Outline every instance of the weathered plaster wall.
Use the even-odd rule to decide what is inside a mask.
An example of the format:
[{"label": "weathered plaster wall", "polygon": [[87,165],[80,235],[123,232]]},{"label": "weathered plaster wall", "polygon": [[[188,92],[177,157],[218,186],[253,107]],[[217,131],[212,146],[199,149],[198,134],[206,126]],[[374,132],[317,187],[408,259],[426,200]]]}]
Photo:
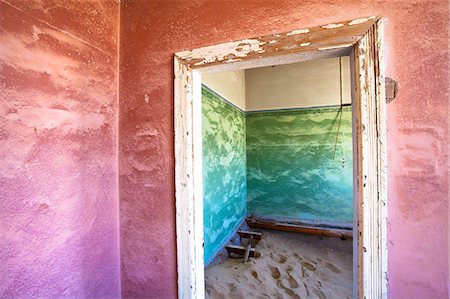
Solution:
[{"label": "weathered plaster wall", "polygon": [[205,265],[209,264],[217,252],[231,236],[244,219],[246,215],[247,194],[246,185],[246,124],[244,112],[235,107],[218,95],[203,87],[202,92],[202,128],[203,144],[202,148],[203,160],[203,179],[204,255]]},{"label": "weathered plaster wall", "polygon": [[176,262],[173,133],[173,53],[211,44],[319,25],[366,16],[377,15],[385,17],[387,75],[399,82],[399,96],[387,106],[388,128],[389,223],[388,232],[389,254],[389,298],[448,298],[448,190],[448,143],[449,137],[448,66],[448,1],[399,0],[395,1],[373,0],[350,1],[346,0],[324,1],[281,0],[277,1],[256,0],[252,1],[163,1],[125,0],[121,7],[122,50],[121,54],[120,157],[122,257],[122,281],[123,295],[157,298],[176,298]]},{"label": "weathered plaster wall", "polygon": [[113,1],[2,1],[0,5],[0,216],[0,298],[118,298],[120,294],[118,227],[117,135],[116,124],[118,111],[117,98],[117,83],[118,5]]},{"label": "weathered plaster wall", "polygon": [[246,95],[246,111],[315,107],[336,105],[340,103],[340,86],[342,86],[342,96],[344,104],[351,102],[350,87],[350,72],[349,57],[345,56],[340,59],[337,57],[302,62],[283,65],[249,69],[245,71]]},{"label": "weathered plaster wall", "polygon": [[272,218],[290,218],[294,219],[342,223],[353,223],[352,115],[350,107],[344,107],[342,111],[338,108],[322,108],[264,112],[246,112],[247,189],[248,213],[261,217]]}]

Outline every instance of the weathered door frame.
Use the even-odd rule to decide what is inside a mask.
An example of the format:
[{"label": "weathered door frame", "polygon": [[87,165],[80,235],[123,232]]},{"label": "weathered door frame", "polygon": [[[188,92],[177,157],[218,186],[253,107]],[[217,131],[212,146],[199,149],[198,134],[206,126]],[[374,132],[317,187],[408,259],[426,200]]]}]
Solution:
[{"label": "weathered door frame", "polygon": [[178,284],[178,297],[183,299],[192,298],[204,298],[203,227],[201,109],[201,72],[214,72],[289,63],[326,57],[348,55],[353,56],[354,94],[352,103],[354,131],[354,201],[355,205],[354,242],[354,298],[387,298],[387,252],[386,229],[387,205],[386,182],[386,149],[385,136],[386,130],[383,49],[383,31],[382,20],[376,16],[321,26],[214,45],[176,53],[174,58],[175,76],[174,102],[175,106],[175,160]]}]

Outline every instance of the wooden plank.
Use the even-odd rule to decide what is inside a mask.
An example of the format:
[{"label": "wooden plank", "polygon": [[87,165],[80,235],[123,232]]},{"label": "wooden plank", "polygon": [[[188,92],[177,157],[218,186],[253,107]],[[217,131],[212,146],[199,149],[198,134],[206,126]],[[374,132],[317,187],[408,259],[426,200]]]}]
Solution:
[{"label": "wooden plank", "polygon": [[252,232],[248,231],[238,230],[237,232],[241,237],[242,238],[248,238],[252,237],[255,240],[261,240],[262,233],[256,232]]},{"label": "wooden plank", "polygon": [[243,263],[246,263],[247,262],[250,255],[250,252],[252,248],[252,243],[253,237],[254,236],[250,235],[248,244],[243,258]]},{"label": "wooden plank", "polygon": [[384,66],[382,47],[382,24],[380,19],[355,46],[355,59],[356,73],[360,75],[356,81],[357,93],[355,111],[357,115],[357,169],[358,179],[356,188],[358,192],[358,274],[358,298],[387,298],[387,275],[386,208],[386,156],[385,134],[386,130]]},{"label": "wooden plank", "polygon": [[175,89],[174,109],[175,127],[175,169],[176,215],[177,219],[176,224],[177,248],[184,248],[177,255],[179,298],[200,298],[204,293],[203,241],[202,220],[202,209],[197,208],[202,205],[202,203],[195,192],[194,179],[196,173],[194,165],[193,112],[194,72],[176,57],[174,58],[175,73],[174,85]]},{"label": "wooden plank", "polygon": [[353,234],[352,230],[339,229],[320,227],[315,227],[301,226],[288,223],[284,223],[267,221],[255,219],[247,220],[247,224],[251,227],[257,228],[277,230],[282,231],[317,235],[333,237],[348,238],[353,238]]},{"label": "wooden plank", "polygon": [[376,121],[378,136],[378,172],[377,176],[379,185],[378,200],[377,199],[378,210],[375,214],[379,235],[377,256],[378,264],[379,294],[381,298],[387,298],[388,288],[387,290],[388,278],[388,267],[387,262],[388,258],[387,239],[387,218],[388,214],[387,203],[387,159],[386,136],[387,127],[386,126],[386,103],[385,74],[384,41],[383,37],[384,31],[383,20],[379,19],[373,26],[375,31],[374,45],[374,49],[377,62],[376,74],[377,94],[377,114]]},{"label": "wooden plank", "polygon": [[[237,245],[226,245],[225,247],[228,252],[229,253],[233,253],[241,255],[244,255],[247,249],[248,248],[243,246]],[[259,252],[257,252],[255,248],[250,248],[250,251],[249,256],[252,257],[259,257],[261,256]]]}]

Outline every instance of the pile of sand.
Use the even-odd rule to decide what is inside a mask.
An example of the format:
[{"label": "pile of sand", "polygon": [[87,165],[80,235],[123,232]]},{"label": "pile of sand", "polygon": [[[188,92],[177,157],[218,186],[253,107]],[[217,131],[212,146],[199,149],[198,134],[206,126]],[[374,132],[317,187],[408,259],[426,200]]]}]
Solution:
[{"label": "pile of sand", "polygon": [[220,264],[205,268],[206,298],[212,299],[249,298],[352,298],[352,240],[341,240],[337,238],[324,237],[266,230],[262,230],[263,236],[256,248],[261,254],[260,258],[251,258],[248,263],[243,264],[241,259],[228,259]]}]

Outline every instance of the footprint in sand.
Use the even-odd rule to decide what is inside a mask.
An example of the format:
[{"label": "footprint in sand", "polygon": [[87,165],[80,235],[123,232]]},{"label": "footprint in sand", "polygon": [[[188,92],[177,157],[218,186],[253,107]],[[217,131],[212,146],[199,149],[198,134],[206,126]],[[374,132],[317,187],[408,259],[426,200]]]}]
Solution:
[{"label": "footprint in sand", "polygon": [[291,274],[290,272],[294,270],[294,268],[293,267],[289,265],[286,269],[286,270],[288,277],[288,281],[291,288],[298,288],[299,286],[298,282],[295,279]]},{"label": "footprint in sand", "polygon": [[294,252],[293,254],[295,258],[299,261],[302,261],[303,259],[300,255]]},{"label": "footprint in sand", "polygon": [[288,272],[288,279],[287,279],[289,284],[291,288],[298,288],[299,286],[298,282],[295,280],[293,276],[291,276]]},{"label": "footprint in sand", "polygon": [[308,277],[309,276],[305,271],[305,270],[314,271],[316,270],[315,266],[310,263],[306,262],[303,262],[301,263],[302,267],[302,277],[305,277],[305,273]]},{"label": "footprint in sand", "polygon": [[258,279],[258,275],[256,271],[252,271],[251,273],[254,278],[257,279]]},{"label": "footprint in sand", "polygon": [[283,264],[287,261],[287,257],[283,256],[285,255],[280,255],[279,259],[279,263],[282,264]]},{"label": "footprint in sand", "polygon": [[316,270],[315,266],[310,263],[306,262],[302,262],[301,265],[303,266],[301,267],[310,271],[314,271]]},{"label": "footprint in sand", "polygon": [[253,270],[251,273],[251,275],[259,282],[263,282],[259,279],[258,274],[257,272]]},{"label": "footprint in sand", "polygon": [[341,270],[337,267],[334,265],[330,263],[326,262],[325,265],[327,268],[337,274],[341,273]]},{"label": "footprint in sand", "polygon": [[279,279],[281,276],[279,269],[275,267],[270,266],[271,274],[274,279]]},{"label": "footprint in sand", "polygon": [[270,258],[271,256],[272,261],[276,262],[280,264],[284,264],[287,261],[287,257],[281,254],[278,254],[278,258],[275,257],[274,254],[270,253]]},{"label": "footprint in sand", "polygon": [[285,291],[287,295],[291,297],[292,298],[297,299],[301,299],[301,297],[294,292],[294,291],[290,289],[285,286],[284,285],[281,280],[277,280],[277,286]]}]

